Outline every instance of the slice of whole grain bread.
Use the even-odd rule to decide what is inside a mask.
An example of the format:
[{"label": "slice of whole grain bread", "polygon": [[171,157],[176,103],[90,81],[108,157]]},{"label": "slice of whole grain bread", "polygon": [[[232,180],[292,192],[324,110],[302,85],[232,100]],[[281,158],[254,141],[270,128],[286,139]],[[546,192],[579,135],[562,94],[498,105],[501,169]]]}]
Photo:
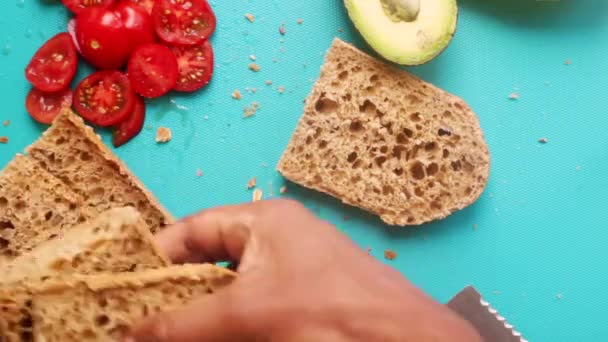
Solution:
[{"label": "slice of whole grain bread", "polygon": [[153,238],[140,214],[132,206],[108,210],[91,220],[70,229],[55,239],[46,242],[33,249],[30,253],[19,257],[0,268],[0,274],[4,275],[0,280],[0,341],[9,342],[32,341],[32,328],[30,305],[32,295],[48,282],[56,282],[60,279],[70,279],[77,274],[84,275],[110,274],[166,267],[171,263],[154,243]]},{"label": "slice of whole grain bread", "polygon": [[180,265],[157,270],[150,270],[110,276],[99,276],[79,277],[63,282],[48,284],[34,296],[32,306],[35,341],[55,342],[121,341],[134,323],[147,316],[160,312],[174,309],[187,303],[196,297],[213,293],[231,283],[237,277],[233,272],[213,265]]},{"label": "slice of whole grain bread", "polygon": [[490,163],[489,151],[476,116],[464,101],[408,73],[371,57],[336,38],[328,54],[319,79],[306,102],[304,113],[278,165],[278,170],[288,179],[306,187],[332,195],[346,203],[374,213],[390,225],[416,225],[442,218],[475,202],[483,191],[488,180]]},{"label": "slice of whole grain bread", "polygon": [[57,238],[46,242],[36,247],[29,253],[15,259],[0,269],[0,274],[6,275],[0,279],[0,284],[31,281],[39,281],[49,277],[69,276],[75,274],[93,274],[131,271],[164,267],[170,264],[169,260],[158,248],[153,241],[153,237],[137,210],[131,207],[126,207],[108,210],[91,220],[70,229]]},{"label": "slice of whole grain bread", "polygon": [[48,130],[43,133],[42,137],[27,149],[27,153],[49,172],[64,182],[75,192],[84,197],[85,204],[98,210],[99,212],[116,207],[133,206],[140,212],[153,233],[157,232],[167,225],[173,222],[173,218],[144,186],[101,140],[91,127],[87,126],[82,119],[67,108],[63,113],[58,116]]},{"label": "slice of whole grain bread", "polygon": [[64,231],[94,215],[94,211],[83,206],[83,197],[70,190],[68,186],[42,168],[34,160],[22,155],[17,155],[0,174],[0,266],[28,252],[41,243],[58,236]]}]

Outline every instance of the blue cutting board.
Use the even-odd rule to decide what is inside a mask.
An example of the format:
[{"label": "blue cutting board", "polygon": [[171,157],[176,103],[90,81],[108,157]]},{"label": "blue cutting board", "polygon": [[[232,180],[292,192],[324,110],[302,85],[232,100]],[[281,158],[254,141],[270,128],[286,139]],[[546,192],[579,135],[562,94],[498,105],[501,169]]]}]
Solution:
[{"label": "blue cutting board", "polygon": [[[608,0],[589,0],[546,2],[530,0],[460,0],[460,22],[455,39],[446,52],[428,65],[408,69],[425,79],[465,99],[479,116],[492,153],[492,177],[485,193],[475,205],[443,221],[412,229],[388,228],[375,218],[324,196],[288,184],[288,195],[304,203],[322,217],[333,223],[380,259],[385,248],[398,251],[398,259],[389,263],[443,303],[467,284],[472,284],[531,341],[608,341],[608,285],[608,53]],[[303,109],[303,102],[318,74],[325,52],[335,35],[368,50],[349,21],[340,0],[243,0],[235,1],[213,1],[219,24],[213,42],[217,56],[214,82],[204,91],[191,95],[174,94],[148,103],[147,129],[129,145],[115,151],[176,216],[181,217],[207,207],[249,201],[252,194],[246,190],[247,181],[255,176],[267,195],[276,195],[285,182],[274,169]],[[1,166],[39,136],[44,129],[29,118],[22,103],[29,88],[22,71],[37,48],[54,33],[65,30],[68,14],[57,0],[3,0],[0,6],[0,93],[3,99],[0,121],[11,120],[10,127],[0,126],[0,136],[9,136],[9,144],[0,145]],[[155,131],[160,125],[172,128],[174,139],[163,146],[154,143]],[[256,100],[261,106],[254,118],[242,119],[243,108]],[[250,54],[256,55],[261,73],[248,71]],[[237,102],[230,97],[234,89],[240,89],[244,98]],[[254,24],[245,19],[246,12],[257,16]],[[286,36],[279,35],[279,24],[286,23]],[[520,93],[519,100],[509,100],[510,93]],[[80,77],[90,71],[82,64]],[[257,93],[246,92],[245,88],[257,88]],[[204,171],[204,176],[197,177],[197,169]],[[537,143],[546,136],[548,144]],[[285,86],[283,95],[276,89]]]}]

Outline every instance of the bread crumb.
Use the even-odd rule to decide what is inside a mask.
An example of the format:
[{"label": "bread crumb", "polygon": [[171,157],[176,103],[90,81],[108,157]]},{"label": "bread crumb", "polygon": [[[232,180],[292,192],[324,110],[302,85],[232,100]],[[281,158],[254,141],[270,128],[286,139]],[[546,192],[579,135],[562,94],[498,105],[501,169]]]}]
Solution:
[{"label": "bread crumb", "polygon": [[3,126],[4,126],[6,127],[10,125],[10,120],[6,120],[4,121],[3,122]]},{"label": "bread crumb", "polygon": [[261,201],[263,197],[263,190],[258,188],[253,191],[252,201],[255,202]]},{"label": "bread crumb", "polygon": [[280,194],[284,194],[287,193],[287,188],[286,186],[282,186],[279,191]]},{"label": "bread crumb", "polygon": [[247,13],[246,15],[245,13],[245,18],[251,22],[252,24],[255,20],[255,16],[253,14],[249,13]]},{"label": "bread crumb", "polygon": [[286,24],[282,23],[279,28],[279,32],[281,35],[285,35],[286,34],[286,30],[285,25]]},{"label": "bread crumb", "polygon": [[565,61],[565,65],[571,65],[572,63],[570,59],[568,59]]},{"label": "bread crumb", "polygon": [[165,143],[169,142],[172,138],[172,133],[170,129],[165,127],[159,127],[157,130],[156,138],[156,142],[159,143]]},{"label": "bread crumb", "polygon": [[240,90],[236,89],[235,89],[232,94],[233,95],[231,95],[233,99],[237,100],[241,100],[242,96]]},{"label": "bread crumb", "polygon": [[244,110],[244,117],[247,118],[252,116],[256,114],[256,113],[259,108],[259,103],[254,101],[250,107],[245,107]]},{"label": "bread crumb", "polygon": [[0,136],[0,143],[5,144],[7,144],[9,142],[9,138],[6,136]]},{"label": "bread crumb", "polygon": [[515,93],[512,93],[509,95],[509,99],[514,100],[518,100],[520,97],[519,93],[513,92]]},{"label": "bread crumb", "polygon": [[285,91],[285,87],[283,86],[281,86],[278,88],[278,92],[281,94],[283,94]]},{"label": "bread crumb", "polygon": [[249,65],[249,69],[255,72],[259,72],[261,69],[261,68],[258,64],[254,63],[250,63]]},{"label": "bread crumb", "polygon": [[296,23],[300,25],[303,24],[304,21],[302,20],[304,19],[298,18],[296,22],[298,22]]},{"label": "bread crumb", "polygon": [[256,93],[257,92],[257,88],[254,87],[250,89],[251,94],[252,93]]},{"label": "bread crumb", "polygon": [[548,139],[543,137],[544,138],[540,138],[538,141],[539,143],[544,144],[548,143]]},{"label": "bread crumb", "polygon": [[256,61],[257,59],[257,57],[255,55],[251,54],[250,56],[249,54],[249,59],[253,61]]},{"label": "bread crumb", "polygon": [[397,257],[397,253],[391,250],[386,250],[385,249],[384,254],[385,259],[390,260],[395,260]]},{"label": "bread crumb", "polygon": [[248,189],[252,189],[256,187],[257,183],[257,178],[255,177],[251,179],[250,179],[247,184],[247,187]]},{"label": "bread crumb", "polygon": [[204,174],[202,170],[201,169],[197,169],[196,172],[196,176],[198,177],[202,177]]},{"label": "bread crumb", "polygon": [[264,83],[269,86],[273,84],[274,83],[270,80],[268,80]]}]

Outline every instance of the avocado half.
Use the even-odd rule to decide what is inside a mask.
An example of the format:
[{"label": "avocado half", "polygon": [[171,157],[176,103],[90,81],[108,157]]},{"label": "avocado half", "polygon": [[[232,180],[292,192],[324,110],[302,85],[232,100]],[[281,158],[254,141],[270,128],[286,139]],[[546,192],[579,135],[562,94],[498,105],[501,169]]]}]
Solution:
[{"label": "avocado half", "polygon": [[458,17],[458,8],[456,0],[345,0],[345,5],[351,19],[356,27],[371,47],[388,60],[403,65],[418,65],[426,63],[440,54],[450,43],[456,30]]}]

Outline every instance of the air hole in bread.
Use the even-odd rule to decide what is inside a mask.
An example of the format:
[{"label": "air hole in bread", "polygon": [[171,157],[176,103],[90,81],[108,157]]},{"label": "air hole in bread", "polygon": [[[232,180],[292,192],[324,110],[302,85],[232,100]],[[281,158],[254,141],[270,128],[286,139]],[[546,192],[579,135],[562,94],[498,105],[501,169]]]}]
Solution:
[{"label": "air hole in bread", "polygon": [[415,218],[411,216],[410,216],[407,218],[407,222],[410,223],[411,223],[415,222]]},{"label": "air hole in bread", "polygon": [[56,139],[55,142],[56,145],[61,145],[65,143],[66,141],[67,140],[63,137],[60,137]]},{"label": "air hole in bread", "polygon": [[358,160],[353,164],[352,168],[355,169],[356,169],[362,166],[363,161],[362,160]]},{"label": "air hole in bread", "polygon": [[438,135],[441,136],[451,136],[452,134],[452,132],[450,130],[441,128],[438,131]]},{"label": "air hole in bread", "polygon": [[341,80],[345,80],[348,76],[348,72],[349,71],[345,70],[341,72],[338,76],[339,79]]},{"label": "air hole in bread", "polygon": [[458,102],[455,102],[454,105],[457,109],[462,110],[463,110],[463,106]]},{"label": "air hole in bread", "polygon": [[413,131],[411,129],[405,128],[404,127],[403,132],[408,138],[412,138],[413,136]]},{"label": "air hole in bread", "polygon": [[453,161],[451,162],[451,166],[454,171],[460,171],[462,169],[462,165],[460,161],[461,160],[456,160],[458,161]]},{"label": "air hole in bread", "polygon": [[381,153],[386,154],[388,151],[388,146],[385,145],[381,147],[380,150]]},{"label": "air hole in bread", "polygon": [[376,164],[380,167],[382,167],[382,166],[387,160],[388,159],[384,156],[380,156],[375,159]]},{"label": "air hole in bread", "polygon": [[369,80],[370,80],[370,82],[374,83],[378,81],[379,80],[379,76],[376,74],[375,74],[371,76]]},{"label": "air hole in bread", "polygon": [[315,177],[314,175],[313,180],[314,184],[317,184],[322,183],[322,178],[319,174],[315,174]]},{"label": "air hole in bread", "polygon": [[474,167],[473,164],[472,164],[468,162],[464,162],[464,171],[467,173],[472,173],[474,171]]},{"label": "air hole in bread", "polygon": [[428,183],[428,188],[434,188],[436,184],[434,183],[436,182],[430,181]]},{"label": "air hole in bread", "polygon": [[18,210],[22,210],[26,208],[27,204],[25,201],[20,200],[15,203],[14,208]]},{"label": "air hole in bread", "polygon": [[440,201],[439,200],[435,200],[430,203],[431,208],[435,210],[440,210],[442,209],[442,205]]},{"label": "air hole in bread", "polygon": [[416,187],[414,193],[415,191],[415,195],[419,197],[423,197],[424,195],[424,190],[422,188],[418,187]]},{"label": "air hole in bread", "polygon": [[467,187],[464,192],[466,196],[467,196],[471,195],[472,191],[472,188],[471,187]]},{"label": "air hole in bread", "polygon": [[431,163],[427,168],[426,173],[430,176],[436,175],[439,170],[439,167],[437,163]]},{"label": "air hole in bread", "polygon": [[92,158],[91,154],[90,154],[87,152],[84,151],[80,153],[80,157],[81,161],[90,161]]},{"label": "air hole in bread", "polygon": [[[9,242],[8,240],[1,237],[0,238],[0,250],[4,250],[4,249],[8,248]],[[3,251],[3,254],[9,255],[11,254],[5,254],[7,253]]]},{"label": "air hole in bread", "polygon": [[403,133],[399,133],[396,137],[396,142],[399,144],[405,144],[409,141],[408,140],[407,136]]},{"label": "air hole in bread", "polygon": [[423,164],[420,162],[415,162],[411,167],[410,171],[414,179],[419,180],[421,180],[425,178],[425,173]]},{"label": "air hole in bread", "polygon": [[448,158],[450,154],[449,150],[448,149],[444,149],[443,152],[443,158]]},{"label": "air hole in bread", "polygon": [[76,203],[70,203],[69,206],[69,210],[73,210],[72,211],[77,209],[78,207]]},{"label": "air hole in bread", "polygon": [[422,120],[421,115],[419,112],[416,112],[410,115],[410,119],[415,122],[418,122]]},{"label": "air hole in bread", "polygon": [[102,327],[108,325],[110,322],[110,318],[106,315],[102,315],[104,314],[97,316],[95,319],[95,324],[98,326]]},{"label": "air hole in bread", "polygon": [[411,94],[407,96],[407,101],[409,101],[411,105],[416,105],[422,103],[423,101],[418,97],[415,95]]},{"label": "air hole in bread", "polygon": [[425,150],[430,152],[434,151],[438,148],[437,143],[433,142],[432,142],[425,144]]},{"label": "air hole in bread", "polygon": [[359,107],[360,112],[371,115],[375,114],[377,109],[376,105],[372,102],[370,100],[366,99],[363,104]]},{"label": "air hole in bread", "polygon": [[401,176],[403,173],[403,168],[395,168],[393,171],[394,174],[398,176]]},{"label": "air hole in bread", "polygon": [[346,94],[342,97],[345,101],[351,101],[352,99],[352,95],[350,93],[348,93]]},{"label": "air hole in bread", "polygon": [[394,193],[394,189],[391,186],[385,185],[382,188],[382,194],[385,195],[389,195]]},{"label": "air hole in bread", "polygon": [[417,131],[421,131],[423,130],[423,126],[418,124],[416,125],[415,126],[415,127]]},{"label": "air hole in bread", "polygon": [[321,140],[318,145],[319,149],[323,149],[326,148],[328,143],[326,142],[328,141],[322,140]]},{"label": "air hole in bread", "polygon": [[312,136],[308,136],[305,141],[307,145],[310,145],[312,143],[313,139],[313,137]]},{"label": "air hole in bread", "polygon": [[349,130],[352,132],[357,133],[362,131],[364,127],[363,128],[363,124],[360,121],[356,120],[350,123]]},{"label": "air hole in bread", "polygon": [[47,211],[44,216],[45,220],[48,221],[53,217],[53,212],[51,211]]},{"label": "air hole in bread", "polygon": [[338,108],[338,103],[335,101],[324,97],[320,97],[315,104],[315,108],[317,112],[326,114],[327,113],[332,113],[336,112]]},{"label": "air hole in bread", "polygon": [[12,229],[10,230],[15,229],[15,227],[11,220],[3,220],[1,221],[0,222],[0,231],[5,230]]}]

